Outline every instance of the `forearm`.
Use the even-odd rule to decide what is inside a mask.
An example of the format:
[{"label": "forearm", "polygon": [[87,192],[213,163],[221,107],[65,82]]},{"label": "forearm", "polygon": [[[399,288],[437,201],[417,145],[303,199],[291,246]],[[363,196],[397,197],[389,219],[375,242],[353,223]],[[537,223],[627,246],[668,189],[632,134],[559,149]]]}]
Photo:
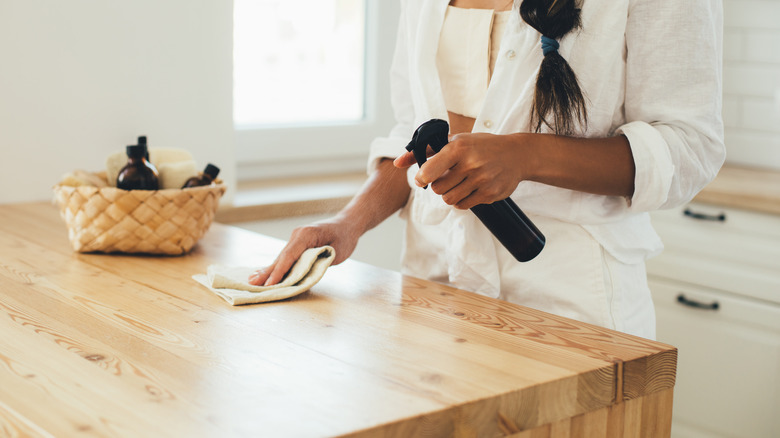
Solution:
[{"label": "forearm", "polygon": [[629,143],[624,135],[605,138],[576,138],[542,134],[513,134],[514,139],[519,147],[513,148],[514,158],[524,172],[522,179],[534,181],[563,188],[601,195],[631,197],[634,192],[635,165]]},{"label": "forearm", "polygon": [[380,162],[375,170],[369,177],[360,190],[346,206],[340,211],[336,217],[339,221],[350,225],[361,235],[379,224],[405,205],[411,190],[406,179],[406,170],[394,167],[391,160],[385,159]]}]

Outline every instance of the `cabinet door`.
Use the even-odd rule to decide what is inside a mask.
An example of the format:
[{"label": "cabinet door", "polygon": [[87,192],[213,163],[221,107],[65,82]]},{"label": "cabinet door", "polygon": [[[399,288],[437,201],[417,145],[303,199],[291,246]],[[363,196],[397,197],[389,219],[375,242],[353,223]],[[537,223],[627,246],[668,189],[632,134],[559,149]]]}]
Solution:
[{"label": "cabinet door", "polygon": [[777,437],[780,430],[780,305],[748,299],[727,293],[692,286],[651,276],[650,283],[657,311],[657,340],[679,347],[678,369],[674,400],[673,434],[674,438],[689,437]]},{"label": "cabinet door", "polygon": [[[780,304],[780,216],[764,215],[736,210],[692,204],[686,208],[654,212],[652,216],[653,225],[663,240],[666,250],[659,256],[648,260],[647,267],[650,274],[755,298]],[[709,220],[716,217],[722,217],[722,220]]]}]

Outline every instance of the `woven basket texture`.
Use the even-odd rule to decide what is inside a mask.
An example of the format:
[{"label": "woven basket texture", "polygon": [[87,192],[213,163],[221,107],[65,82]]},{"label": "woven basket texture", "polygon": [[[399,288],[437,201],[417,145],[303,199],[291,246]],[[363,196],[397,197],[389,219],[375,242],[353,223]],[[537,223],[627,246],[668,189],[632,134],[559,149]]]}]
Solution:
[{"label": "woven basket texture", "polygon": [[76,252],[138,253],[178,255],[187,253],[207,231],[212,222],[220,200],[227,187],[221,182],[214,185],[184,189],[146,190],[124,190],[112,187],[76,186],[56,185],[54,189],[56,202],[60,209],[61,216],[67,225],[71,246]]}]

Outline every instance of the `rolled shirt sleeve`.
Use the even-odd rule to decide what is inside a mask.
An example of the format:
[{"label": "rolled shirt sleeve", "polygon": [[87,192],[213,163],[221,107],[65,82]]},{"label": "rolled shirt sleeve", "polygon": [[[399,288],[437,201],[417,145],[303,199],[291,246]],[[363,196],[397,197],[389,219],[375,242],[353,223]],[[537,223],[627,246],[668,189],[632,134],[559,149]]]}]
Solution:
[{"label": "rolled shirt sleeve", "polygon": [[703,0],[661,3],[650,0],[636,0],[631,3],[626,30],[626,79],[625,112],[627,123],[617,129],[617,133],[625,135],[629,140],[636,168],[635,187],[629,209],[637,212],[676,207],[690,201],[703,187],[713,179],[725,160],[722,114],[722,5],[716,0]]}]

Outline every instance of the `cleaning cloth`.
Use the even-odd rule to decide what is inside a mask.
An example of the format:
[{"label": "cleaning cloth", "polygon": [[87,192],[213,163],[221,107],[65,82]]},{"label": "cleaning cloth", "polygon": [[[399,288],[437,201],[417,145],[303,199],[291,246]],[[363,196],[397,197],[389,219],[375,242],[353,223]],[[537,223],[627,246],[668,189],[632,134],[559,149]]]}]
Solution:
[{"label": "cleaning cloth", "polygon": [[193,279],[206,287],[232,305],[240,305],[276,301],[292,297],[307,291],[321,279],[327,269],[335,258],[335,250],[329,246],[315,248],[307,249],[296,262],[282,282],[271,286],[256,286],[248,283],[249,276],[256,271],[256,267],[233,267],[222,265],[210,265],[207,269],[207,273],[194,275]]}]

